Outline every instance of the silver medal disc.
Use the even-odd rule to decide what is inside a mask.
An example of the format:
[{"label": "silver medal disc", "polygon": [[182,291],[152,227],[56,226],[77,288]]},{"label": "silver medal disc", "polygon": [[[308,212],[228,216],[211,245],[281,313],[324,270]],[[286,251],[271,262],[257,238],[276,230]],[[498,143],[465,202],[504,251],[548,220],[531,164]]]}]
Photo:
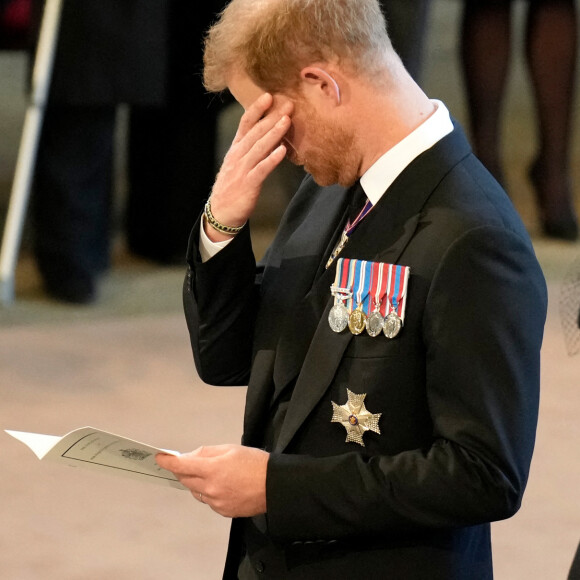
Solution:
[{"label": "silver medal disc", "polygon": [[391,312],[384,320],[384,326],[383,331],[386,337],[390,339],[395,338],[399,333],[401,329],[402,325],[402,320],[395,312]]},{"label": "silver medal disc", "polygon": [[384,319],[381,314],[377,311],[373,311],[367,319],[366,322],[366,328],[367,332],[371,337],[375,337],[379,335],[383,330],[384,323]]},{"label": "silver medal disc", "polygon": [[346,329],[348,325],[349,317],[349,313],[347,308],[342,302],[333,306],[330,311],[328,318],[329,324],[331,328],[334,332],[339,333]]}]

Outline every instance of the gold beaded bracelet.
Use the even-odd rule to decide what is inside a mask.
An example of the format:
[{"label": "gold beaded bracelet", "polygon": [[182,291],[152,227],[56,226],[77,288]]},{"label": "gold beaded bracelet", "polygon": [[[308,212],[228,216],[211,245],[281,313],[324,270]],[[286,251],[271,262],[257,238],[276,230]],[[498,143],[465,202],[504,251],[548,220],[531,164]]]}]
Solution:
[{"label": "gold beaded bracelet", "polygon": [[207,221],[212,228],[221,233],[234,236],[242,230],[246,224],[245,223],[241,226],[227,226],[222,224],[216,220],[211,211],[211,206],[209,198],[205,204],[204,211],[204,215]]}]

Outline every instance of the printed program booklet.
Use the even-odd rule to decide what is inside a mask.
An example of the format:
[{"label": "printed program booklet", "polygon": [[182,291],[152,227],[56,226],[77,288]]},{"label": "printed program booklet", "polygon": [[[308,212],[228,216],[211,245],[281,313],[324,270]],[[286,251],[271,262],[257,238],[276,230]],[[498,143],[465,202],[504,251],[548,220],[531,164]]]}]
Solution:
[{"label": "printed program booklet", "polygon": [[98,429],[90,427],[83,427],[70,432],[62,437],[18,431],[4,430],[10,435],[26,445],[42,460],[48,460],[75,467],[82,467],[176,488],[186,490],[173,474],[157,465],[155,455],[160,452],[178,456],[179,452],[161,449]]}]

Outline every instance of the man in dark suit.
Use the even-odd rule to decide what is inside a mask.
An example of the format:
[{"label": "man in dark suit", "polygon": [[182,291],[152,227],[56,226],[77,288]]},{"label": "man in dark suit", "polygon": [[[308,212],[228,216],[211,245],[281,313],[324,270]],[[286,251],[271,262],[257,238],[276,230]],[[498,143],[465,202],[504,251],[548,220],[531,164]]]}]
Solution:
[{"label": "man in dark suit", "polygon": [[[202,380],[215,385],[248,384],[242,445],[204,447],[180,457],[158,456],[158,463],[176,473],[196,498],[233,521],[224,578],[389,578],[411,580],[492,579],[490,522],[515,514],[525,489],[535,437],[539,390],[539,356],[546,311],[546,286],[527,233],[503,190],[473,155],[460,128],[453,123],[443,103],[429,99],[407,73],[390,44],[377,0],[266,0],[233,0],[207,38],[205,54],[205,84],[213,92],[227,87],[246,110],[200,221],[193,227],[183,299],[197,368]],[[291,202],[268,253],[256,270],[248,225],[266,175],[286,156],[310,173]]]}]

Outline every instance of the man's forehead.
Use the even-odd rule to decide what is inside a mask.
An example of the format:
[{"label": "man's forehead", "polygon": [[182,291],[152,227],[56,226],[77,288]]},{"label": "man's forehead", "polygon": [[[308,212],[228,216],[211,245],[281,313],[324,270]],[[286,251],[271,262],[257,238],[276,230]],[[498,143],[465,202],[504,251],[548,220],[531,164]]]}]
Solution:
[{"label": "man's forehead", "polygon": [[289,87],[282,90],[273,92],[263,88],[257,84],[244,70],[235,70],[228,75],[227,80],[227,87],[229,91],[243,108],[246,109],[257,99],[264,93],[269,92],[273,95],[276,101],[279,97],[288,98],[294,101],[301,96],[299,88],[295,88]]},{"label": "man's forehead", "polygon": [[229,91],[243,108],[246,109],[261,95],[266,92],[253,81],[248,74],[240,70],[235,70],[230,73],[227,84]]}]

